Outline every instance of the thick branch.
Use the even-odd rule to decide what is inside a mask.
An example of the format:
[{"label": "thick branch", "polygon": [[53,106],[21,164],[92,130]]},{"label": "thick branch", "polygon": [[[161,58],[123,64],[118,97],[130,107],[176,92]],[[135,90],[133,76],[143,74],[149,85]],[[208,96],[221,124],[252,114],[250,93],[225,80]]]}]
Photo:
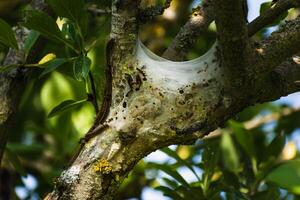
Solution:
[{"label": "thick branch", "polygon": [[249,81],[250,77],[248,68],[251,55],[252,55],[250,47],[247,29],[245,16],[247,11],[245,8],[245,0],[215,0],[214,5],[215,15],[217,30],[217,35],[219,51],[219,56],[221,67],[223,67],[225,71],[226,80],[226,84],[231,86],[227,92],[231,93],[234,96],[238,99],[235,103],[239,104],[239,103],[244,101],[247,96],[246,94],[236,89],[240,88],[244,88],[244,92],[250,89],[244,86],[250,87]]},{"label": "thick branch", "polygon": [[280,0],[277,2],[269,9],[261,15],[252,21],[248,26],[248,35],[251,36],[255,34],[258,31],[263,28],[267,25],[271,24],[276,18],[285,12],[289,9],[295,7],[299,7],[300,5],[300,1],[296,0]]},{"label": "thick branch", "polygon": [[[14,116],[16,113],[19,101],[24,91],[30,71],[23,69],[16,69],[6,73],[1,73],[0,76],[0,163],[4,152],[6,143],[8,136],[8,130],[10,130],[14,122]],[[5,65],[12,64],[20,63],[24,63],[25,57],[24,58],[23,45],[28,31],[19,28],[15,30],[20,50],[18,51],[11,49],[9,51],[4,62]],[[45,44],[45,40],[39,39],[35,45],[30,53],[26,62],[31,63],[35,61],[37,54]],[[33,0],[32,3],[32,8],[42,10],[49,12],[48,8],[43,0]]]},{"label": "thick branch", "polygon": [[261,94],[259,98],[255,102],[258,103],[275,100],[283,96],[285,96],[292,93],[300,91],[300,86],[298,82],[300,79],[300,63],[296,56],[294,56],[294,57],[284,62],[274,70],[266,75],[263,75],[260,80],[262,80],[257,82],[257,88],[259,88],[254,91]]},{"label": "thick branch", "polygon": [[220,45],[221,57],[223,66],[227,67],[236,71],[240,71],[244,67],[246,66],[248,57],[249,50],[248,39],[245,16],[244,9],[244,0],[215,0],[214,6],[218,37],[219,47]]},{"label": "thick branch", "polygon": [[281,27],[279,31],[273,33],[270,37],[263,41],[260,48],[257,48],[257,54],[260,65],[256,65],[259,67],[258,72],[266,72],[270,71],[289,58],[300,51],[300,16],[294,20],[286,22],[286,24]]},{"label": "thick branch", "polygon": [[167,59],[176,61],[180,61],[184,60],[191,47],[199,35],[206,31],[208,27],[213,20],[214,19],[213,8],[211,1],[212,0],[204,0],[201,6],[197,7],[193,12],[191,17],[181,29],[170,45],[165,52],[164,51],[163,57]]}]

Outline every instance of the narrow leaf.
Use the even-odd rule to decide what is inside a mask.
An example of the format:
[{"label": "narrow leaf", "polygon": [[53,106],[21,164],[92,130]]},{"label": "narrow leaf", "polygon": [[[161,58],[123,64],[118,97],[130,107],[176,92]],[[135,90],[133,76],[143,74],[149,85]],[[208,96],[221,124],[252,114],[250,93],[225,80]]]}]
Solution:
[{"label": "narrow leaf", "polygon": [[67,100],[63,102],[58,105],[54,108],[52,110],[48,115],[48,118],[51,118],[63,112],[64,111],[68,110],[82,104],[86,102],[86,100],[74,101],[76,100]]},{"label": "narrow leaf", "polygon": [[228,170],[234,173],[236,173],[238,172],[239,162],[239,158],[233,142],[231,137],[228,132],[224,132],[221,139],[221,145],[223,157],[223,161],[226,168]]},{"label": "narrow leaf", "polygon": [[248,133],[248,132],[243,125],[243,124],[237,122],[232,120],[230,120],[229,123],[230,127],[231,127],[238,142],[245,151],[250,157],[255,157],[254,142],[252,136],[253,135]]},{"label": "narrow leaf", "polygon": [[17,172],[21,174],[22,176],[26,176],[26,172],[20,161],[20,160],[16,153],[14,153],[8,146],[5,151],[7,156],[8,156],[8,158],[11,163]]},{"label": "narrow leaf", "polygon": [[30,31],[30,32],[25,40],[24,45],[24,50],[26,57],[27,57],[31,49],[39,37],[40,34],[36,31],[32,31],[34,30]]},{"label": "narrow leaf", "polygon": [[173,178],[181,184],[188,188],[190,188],[190,186],[186,181],[177,171],[173,170],[170,166],[166,165],[162,165],[154,163],[149,163],[149,165],[156,169],[158,169],[164,172]]},{"label": "narrow leaf", "polygon": [[276,136],[272,141],[267,147],[266,152],[267,157],[273,157],[277,158],[279,156],[283,149],[285,145],[286,141],[285,135],[283,131],[276,135]]},{"label": "narrow leaf", "polygon": [[9,47],[11,47],[15,49],[18,49],[18,45],[13,31],[10,25],[5,22],[4,20],[0,19],[0,43],[1,43]]},{"label": "narrow leaf", "polygon": [[193,168],[191,164],[184,160],[179,157],[177,153],[169,148],[164,148],[159,151],[161,151],[169,156],[173,158],[180,164],[189,168],[199,181],[200,181],[200,179],[197,174],[195,170]]},{"label": "narrow leaf", "polygon": [[183,198],[176,193],[176,191],[174,191],[174,190],[164,186],[159,186],[154,189],[162,191],[164,195],[170,197],[175,200],[184,200],[184,198]]},{"label": "narrow leaf", "polygon": [[0,66],[0,72],[4,72],[8,71],[12,69],[20,66],[20,64],[14,64],[10,65]]},{"label": "narrow leaf", "polygon": [[45,68],[41,75],[38,77],[40,78],[45,75],[53,71],[59,67],[60,66],[69,61],[68,60],[67,58],[56,58],[58,59],[51,60],[51,61],[41,65],[41,67]]}]

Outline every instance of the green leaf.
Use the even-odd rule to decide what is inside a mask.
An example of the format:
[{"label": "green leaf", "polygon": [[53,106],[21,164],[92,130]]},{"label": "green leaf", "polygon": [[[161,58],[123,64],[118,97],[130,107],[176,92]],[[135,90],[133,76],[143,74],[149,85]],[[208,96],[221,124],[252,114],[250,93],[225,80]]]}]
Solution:
[{"label": "green leaf", "polygon": [[15,49],[18,49],[18,45],[13,31],[10,25],[5,22],[4,20],[0,19],[0,43],[1,43],[9,47],[11,47]]},{"label": "green leaf", "polygon": [[275,186],[271,186],[269,184],[267,190],[262,191],[258,192],[255,193],[251,199],[256,200],[278,200],[282,199],[280,197],[280,192],[278,187],[274,185]]},{"label": "green leaf", "polygon": [[168,148],[164,148],[159,151],[161,151],[168,155],[169,156],[173,158],[180,164],[189,168],[193,173],[200,182],[200,179],[197,174],[195,170],[193,168],[191,164],[184,160],[180,158],[176,152]]},{"label": "green leaf", "polygon": [[5,151],[7,156],[8,156],[8,158],[11,163],[17,172],[21,174],[22,176],[26,176],[26,172],[20,161],[20,160],[17,154],[12,151],[8,146]]},{"label": "green leaf", "polygon": [[33,30],[31,31],[30,32],[25,40],[24,45],[24,51],[26,56],[26,58],[29,53],[31,49],[39,37],[41,35],[36,31]]},{"label": "green leaf", "polygon": [[43,12],[31,10],[26,12],[25,22],[21,23],[23,26],[36,31],[43,35],[45,37],[55,42],[68,44],[70,45],[69,41],[65,38],[63,34],[60,30],[55,21],[55,20],[48,15]]},{"label": "green leaf", "polygon": [[272,156],[276,158],[279,156],[283,149],[285,145],[286,140],[284,132],[283,131],[276,135],[276,136],[268,146],[267,145],[266,154],[267,158],[270,158]]},{"label": "green leaf", "polygon": [[238,142],[245,151],[250,157],[255,157],[254,143],[253,138],[251,133],[248,133],[251,131],[247,131],[242,123],[239,123],[235,121],[231,120],[229,122],[230,127],[231,127]]},{"label": "green leaf", "polygon": [[76,79],[76,80],[81,81],[87,78],[88,74],[90,69],[91,61],[88,57],[84,56],[80,56],[74,61],[73,66],[73,72]]},{"label": "green leaf", "polygon": [[48,118],[51,118],[63,112],[64,111],[68,110],[82,104],[86,102],[86,100],[74,101],[76,100],[68,100],[64,101],[58,105],[54,108],[52,110],[48,115]]},{"label": "green leaf", "polygon": [[162,165],[154,163],[149,163],[149,166],[162,171],[169,175],[181,184],[188,188],[190,188],[190,186],[185,180],[177,171],[173,170],[170,166],[166,165]]},{"label": "green leaf", "polygon": [[175,200],[184,200],[184,198],[180,197],[174,190],[164,186],[159,186],[154,189],[162,191],[164,195],[170,197]]},{"label": "green leaf", "polygon": [[10,70],[14,68],[20,67],[20,64],[11,64],[13,65],[8,65],[0,66],[0,72],[5,72]]},{"label": "green leaf", "polygon": [[65,17],[69,19],[75,23],[81,28],[83,32],[85,32],[87,27],[87,12],[85,9],[85,4],[83,0],[48,0],[49,5],[51,6],[58,16]]},{"label": "green leaf", "polygon": [[235,148],[234,144],[230,135],[228,132],[224,132],[222,135],[221,142],[221,146],[223,157],[223,161],[226,169],[234,173],[236,173],[238,172],[239,164],[239,159],[238,154]]},{"label": "green leaf", "polygon": [[[202,163],[199,163],[198,166],[203,169],[208,176],[211,176],[214,172],[214,170],[220,157],[220,148],[219,141],[214,140],[208,141],[210,140],[206,140],[203,144],[204,144],[204,149],[202,155]],[[203,166],[199,166],[202,164],[204,164]]]},{"label": "green leaf", "polygon": [[58,58],[56,59],[55,59],[41,65],[41,67],[45,68],[41,75],[38,77],[40,78],[45,75],[53,71],[59,67],[60,66],[69,61],[69,59],[65,58]]},{"label": "green leaf", "polygon": [[29,145],[28,144],[12,143],[11,142],[7,144],[7,146],[9,149],[17,154],[22,156],[22,157],[26,154],[30,154],[32,157],[32,154],[37,153],[43,151],[47,148],[47,145],[40,143],[33,143]]},{"label": "green leaf", "polygon": [[276,185],[289,191],[296,194],[300,194],[300,160],[291,160],[282,164],[278,167],[271,171],[268,175],[266,179],[271,182],[275,183]]},{"label": "green leaf", "polygon": [[170,187],[174,189],[178,187],[179,186],[177,182],[173,180],[169,179],[165,177],[162,177],[163,181]]},{"label": "green leaf", "polygon": [[81,39],[79,34],[75,27],[74,23],[70,21],[67,20],[67,22],[63,24],[62,31],[66,36],[68,38],[80,49],[83,50],[83,43],[82,39]]}]

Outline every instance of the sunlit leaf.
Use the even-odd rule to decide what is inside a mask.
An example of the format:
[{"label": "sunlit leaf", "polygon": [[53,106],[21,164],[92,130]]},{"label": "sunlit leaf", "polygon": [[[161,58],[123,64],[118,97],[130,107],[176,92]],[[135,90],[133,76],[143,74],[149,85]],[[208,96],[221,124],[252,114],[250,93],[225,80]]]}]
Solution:
[{"label": "sunlit leaf", "polygon": [[11,47],[15,49],[18,49],[18,45],[13,31],[10,25],[5,22],[4,20],[0,19],[0,43],[1,43],[9,47]]},{"label": "sunlit leaf", "polygon": [[52,59],[53,61],[56,57],[56,55],[52,53],[50,53],[46,55],[37,63],[41,65],[51,61]]},{"label": "sunlit leaf", "polygon": [[59,114],[64,111],[71,109],[82,104],[86,102],[86,100],[74,101],[76,100],[67,100],[63,102],[58,105],[54,108],[52,110],[48,115],[48,119],[49,118],[53,117]]}]

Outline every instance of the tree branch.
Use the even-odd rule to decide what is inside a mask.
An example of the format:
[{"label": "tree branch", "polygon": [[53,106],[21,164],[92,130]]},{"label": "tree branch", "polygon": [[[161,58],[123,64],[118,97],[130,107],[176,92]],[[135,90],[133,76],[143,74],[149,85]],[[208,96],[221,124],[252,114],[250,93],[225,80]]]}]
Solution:
[{"label": "tree branch", "polygon": [[288,21],[279,30],[275,32],[268,38],[262,42],[260,48],[256,49],[257,56],[260,63],[257,65],[258,69],[256,70],[258,74],[259,73],[269,72],[273,69],[292,56],[300,51],[300,45],[299,47],[300,39],[300,16],[295,19],[296,20]]},{"label": "tree branch", "polygon": [[138,17],[139,21],[142,23],[144,23],[151,20],[155,17],[159,15],[162,15],[165,9],[169,8],[171,4],[172,0],[166,0],[164,4],[164,5],[155,6],[151,6],[144,9],[139,10]]},{"label": "tree branch", "polygon": [[[17,111],[18,105],[24,91],[30,71],[26,69],[16,69],[9,72],[0,74],[0,165],[1,163],[1,159],[3,155],[8,137],[8,131],[11,129],[14,122],[14,117]],[[12,50],[11,48],[5,58],[4,65],[22,63],[24,63],[25,59],[23,48],[24,42],[28,31],[20,28],[16,28],[16,35],[20,51]],[[39,39],[31,51],[28,57],[27,63],[31,63],[35,61],[37,55],[45,44],[45,40]],[[43,10],[47,12],[50,12],[48,7],[43,0],[35,0],[31,2],[33,9]]]},{"label": "tree branch", "polygon": [[213,8],[211,0],[203,0],[202,5],[197,7],[193,12],[191,17],[181,29],[170,45],[163,54],[162,56],[167,59],[175,61],[180,61],[184,60],[191,47],[199,35],[206,31],[211,22],[213,21],[214,17]]},{"label": "tree branch", "polygon": [[261,29],[270,24],[279,16],[291,8],[300,6],[300,1],[296,0],[280,0],[277,2],[269,9],[261,15],[252,21],[248,26],[248,35],[251,36]]},{"label": "tree branch", "polygon": [[259,88],[253,91],[261,94],[259,98],[255,100],[257,104],[258,103],[275,100],[283,96],[285,96],[292,93],[300,91],[300,84],[299,86],[298,82],[300,79],[300,63],[297,59],[297,57],[293,56],[295,57],[291,58],[287,61],[283,62],[280,66],[276,67],[273,71],[267,74],[262,76],[258,82],[257,80],[257,88]]},{"label": "tree branch", "polygon": [[109,8],[103,9],[96,8],[98,7],[95,5],[93,5],[89,7],[88,6],[87,10],[90,14],[91,13],[92,16],[101,16],[109,14],[111,14],[111,10]]},{"label": "tree branch", "polygon": [[[270,122],[279,120],[280,119],[283,117],[287,116],[300,111],[300,108],[295,109],[291,108],[284,108],[278,113],[272,113],[258,118],[256,117],[248,121],[243,122],[245,129],[249,130],[260,127],[261,126]],[[221,129],[219,128],[209,134],[202,139],[204,140],[208,140],[220,137],[224,131],[231,131],[226,129]]]},{"label": "tree branch", "polygon": [[226,85],[231,85],[228,92],[237,98],[237,103],[244,102],[247,95],[246,93],[242,93],[238,88],[243,88],[243,91],[246,91],[250,88],[244,87],[246,86],[250,87],[249,80],[250,79],[248,66],[249,68],[250,58],[252,54],[250,48],[248,35],[245,16],[246,16],[247,9],[245,9],[245,0],[215,0],[214,4],[216,27],[217,25],[217,36],[219,51],[219,58],[221,67],[223,67],[225,71],[226,81]]},{"label": "tree branch", "polygon": [[247,65],[247,61],[249,54],[249,48],[247,32],[246,24],[245,17],[244,19],[245,14],[243,9],[244,1],[242,0],[215,0],[214,6],[217,29],[218,39],[219,44],[220,48],[222,62],[223,66],[227,67],[236,71],[240,71]]},{"label": "tree branch", "polygon": [[[179,61],[183,60],[190,49],[195,40],[205,31],[206,31],[209,25],[214,19],[213,9],[210,0],[204,0],[201,7],[198,7],[195,11],[196,16],[192,15],[188,22],[183,26],[177,35],[172,42],[172,43],[164,53],[162,56],[170,60]],[[248,35],[251,36],[255,34],[255,33],[274,21],[277,17],[289,9],[295,7],[299,7],[300,3],[296,0],[281,0],[277,2],[272,8],[268,10],[248,24]]]}]

